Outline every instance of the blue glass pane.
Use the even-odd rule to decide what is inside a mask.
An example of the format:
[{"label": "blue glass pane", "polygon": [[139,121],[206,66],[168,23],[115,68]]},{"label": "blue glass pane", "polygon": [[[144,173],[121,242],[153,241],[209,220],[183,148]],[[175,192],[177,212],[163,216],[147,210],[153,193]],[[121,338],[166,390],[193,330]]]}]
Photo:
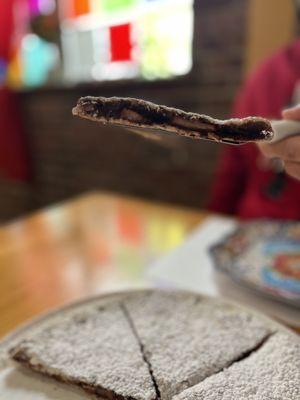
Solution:
[{"label": "blue glass pane", "polygon": [[7,67],[7,62],[2,58],[0,58],[0,85],[3,85],[5,81],[6,77]]},{"label": "blue glass pane", "polygon": [[47,42],[41,39],[37,36],[32,34],[28,34],[23,40],[22,47],[22,72],[24,84],[27,86],[38,86],[44,84],[47,80],[49,72],[53,66],[57,58],[57,50],[54,45]]}]

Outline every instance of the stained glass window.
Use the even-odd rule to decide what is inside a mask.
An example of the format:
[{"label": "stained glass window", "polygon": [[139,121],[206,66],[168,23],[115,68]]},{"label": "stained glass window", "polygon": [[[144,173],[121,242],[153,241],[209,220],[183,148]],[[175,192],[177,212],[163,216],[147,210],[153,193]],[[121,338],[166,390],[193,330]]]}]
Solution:
[{"label": "stained glass window", "polygon": [[[16,0],[9,6],[13,7],[14,22],[13,20],[13,31],[9,33],[9,39],[10,43],[6,43],[9,49],[9,58],[4,62],[7,63],[5,70],[5,75],[2,79],[4,84],[14,87],[26,86],[31,87],[40,86],[45,84],[49,81],[49,77],[51,73],[56,67],[59,68],[59,55],[58,44],[48,40],[49,37],[54,36],[56,37],[59,30],[58,24],[53,23],[52,15],[54,15],[56,8],[56,0]],[[39,33],[34,32],[36,28]]]},{"label": "stained glass window", "polygon": [[[193,0],[23,0],[27,5],[27,10],[23,11],[23,18],[26,13],[28,21],[34,21],[41,31],[37,33],[33,30],[24,31],[14,58],[8,67],[2,61],[0,67],[0,80],[5,72],[12,77],[11,82],[18,82],[24,85],[33,86],[41,85],[48,81],[60,58],[60,66],[61,74],[56,74],[57,78],[72,83],[134,78],[157,79],[187,74],[192,66],[193,16]],[[46,33],[49,26],[53,29],[53,18],[55,14],[57,19],[56,33],[53,31],[52,36]],[[61,46],[61,53],[57,50]],[[31,26],[27,23],[23,25]]]},{"label": "stained glass window", "polygon": [[138,0],[102,0],[103,5],[103,9],[108,12],[116,12],[123,11],[134,6],[138,4]]}]

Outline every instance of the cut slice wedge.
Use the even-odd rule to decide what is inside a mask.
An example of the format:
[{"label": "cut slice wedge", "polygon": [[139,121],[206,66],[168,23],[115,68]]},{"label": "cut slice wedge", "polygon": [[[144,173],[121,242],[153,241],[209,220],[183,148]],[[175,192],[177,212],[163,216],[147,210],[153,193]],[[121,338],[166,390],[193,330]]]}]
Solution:
[{"label": "cut slice wedge", "polygon": [[247,355],[268,338],[272,331],[262,320],[249,313],[211,299],[198,300],[194,295],[178,293],[171,296],[167,293],[159,292],[133,298],[124,302],[125,306],[145,352],[162,399],[170,399],[185,389],[196,384],[227,367],[237,360]]},{"label": "cut slice wedge", "polygon": [[104,124],[109,124],[122,126],[147,138],[154,139],[161,139],[167,136],[175,136],[177,135],[193,139],[204,139],[219,142],[238,144],[256,141],[267,140],[271,140],[273,136],[273,132],[270,121],[257,117],[251,117],[240,119],[218,120],[205,115],[202,115],[160,105],[139,99],[112,97],[110,98],[89,96],[80,98],[77,104],[73,109],[73,114],[77,116]]},{"label": "cut slice wedge", "polygon": [[217,400],[234,399],[265,400],[271,399],[300,400],[300,344],[298,339],[293,340],[292,337],[282,333],[278,333],[270,337],[267,341],[261,348],[243,360],[234,364],[229,368],[219,373],[208,378],[199,384],[186,390],[174,398],[174,400]]},{"label": "cut slice wedge", "polygon": [[101,309],[95,308],[66,320],[62,320],[38,333],[30,339],[22,342],[10,351],[13,359],[33,370],[61,381],[81,387],[89,393],[97,395],[109,400],[116,399],[153,400],[157,397],[147,364],[144,360],[139,345],[123,312],[118,303]]}]

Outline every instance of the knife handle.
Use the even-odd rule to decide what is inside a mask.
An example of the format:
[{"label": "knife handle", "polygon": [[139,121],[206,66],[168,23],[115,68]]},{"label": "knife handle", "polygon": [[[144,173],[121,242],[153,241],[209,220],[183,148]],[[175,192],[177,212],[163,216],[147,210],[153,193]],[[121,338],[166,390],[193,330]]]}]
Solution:
[{"label": "knife handle", "polygon": [[271,139],[271,143],[277,142],[286,138],[290,136],[299,135],[300,135],[300,121],[286,120],[276,120],[278,121],[273,121],[271,122],[274,132],[274,136],[272,140]]}]

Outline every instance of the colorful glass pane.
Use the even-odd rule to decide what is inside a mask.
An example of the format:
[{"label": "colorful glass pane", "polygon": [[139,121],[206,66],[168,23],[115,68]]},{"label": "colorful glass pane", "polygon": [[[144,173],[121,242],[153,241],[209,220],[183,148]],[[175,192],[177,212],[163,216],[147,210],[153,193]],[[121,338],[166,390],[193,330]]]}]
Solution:
[{"label": "colorful glass pane", "polygon": [[170,9],[170,2],[162,1],[160,5],[149,9],[139,21],[141,36],[141,65],[142,75],[147,79],[164,78],[171,76],[185,74],[190,70],[192,63],[192,54],[193,14],[192,1],[188,0],[184,2],[176,0]]},{"label": "colorful glass pane", "polygon": [[90,8],[92,13],[95,14],[100,14],[103,10],[103,5],[102,0],[90,0]]},{"label": "colorful glass pane", "polygon": [[61,20],[69,19],[73,18],[72,4],[71,1],[73,0],[58,0],[59,15]]},{"label": "colorful glass pane", "polygon": [[57,59],[57,51],[55,45],[50,44],[42,39],[38,36],[33,34],[27,34],[22,41],[21,54],[22,76],[23,83],[27,86],[39,86],[45,83],[48,77],[48,73],[54,65]]},{"label": "colorful glass pane", "polygon": [[[163,78],[185,74],[190,70],[192,63],[193,13],[193,0],[20,0],[24,7],[17,12],[19,20],[21,13],[25,23],[16,22],[17,29],[14,36],[15,55],[10,63],[6,66],[0,62],[0,83],[5,79],[15,86],[19,84],[39,85],[44,83],[53,67],[53,63],[57,56],[52,48],[42,41],[38,42],[33,36],[28,36],[31,32],[31,20],[38,21],[37,16],[53,14],[57,5],[61,24],[54,29],[55,33],[48,42],[58,43],[57,37],[60,30],[65,78],[75,82],[97,80],[131,79],[140,76],[148,79]],[[49,31],[48,25],[38,22],[42,38],[46,39],[45,33]],[[21,41],[27,34],[27,40]]]},{"label": "colorful glass pane", "polygon": [[0,57],[0,85],[1,87],[4,83],[6,79],[7,67],[7,61]]},{"label": "colorful glass pane", "polygon": [[102,0],[103,6],[104,11],[109,12],[122,11],[125,9],[135,6],[138,2],[140,0]]},{"label": "colorful glass pane", "polygon": [[99,64],[108,63],[109,63],[110,59],[110,41],[109,28],[105,27],[101,27],[103,28],[98,28],[92,31],[93,41],[93,53],[95,65]]},{"label": "colorful glass pane", "polygon": [[131,24],[124,24],[122,25],[110,27],[110,31],[111,53],[111,62],[118,61],[130,61],[132,58],[132,54],[131,31]]},{"label": "colorful glass pane", "polygon": [[90,12],[90,4],[89,0],[73,0],[73,16],[76,17],[87,14]]},{"label": "colorful glass pane", "polygon": [[54,0],[38,0],[39,8],[39,10],[40,14],[45,15],[49,15],[53,13],[55,11],[56,7],[56,1]]},{"label": "colorful glass pane", "polygon": [[39,6],[39,0],[29,0],[29,8],[30,14],[31,16],[35,16],[39,14],[40,13]]},{"label": "colorful glass pane", "polygon": [[22,84],[22,69],[20,53],[19,52],[15,52],[8,66],[7,75],[7,80],[10,87],[20,87]]},{"label": "colorful glass pane", "polygon": [[60,6],[61,13],[62,19],[76,19],[76,18],[90,13],[91,9],[89,0],[60,0],[59,6]]}]

